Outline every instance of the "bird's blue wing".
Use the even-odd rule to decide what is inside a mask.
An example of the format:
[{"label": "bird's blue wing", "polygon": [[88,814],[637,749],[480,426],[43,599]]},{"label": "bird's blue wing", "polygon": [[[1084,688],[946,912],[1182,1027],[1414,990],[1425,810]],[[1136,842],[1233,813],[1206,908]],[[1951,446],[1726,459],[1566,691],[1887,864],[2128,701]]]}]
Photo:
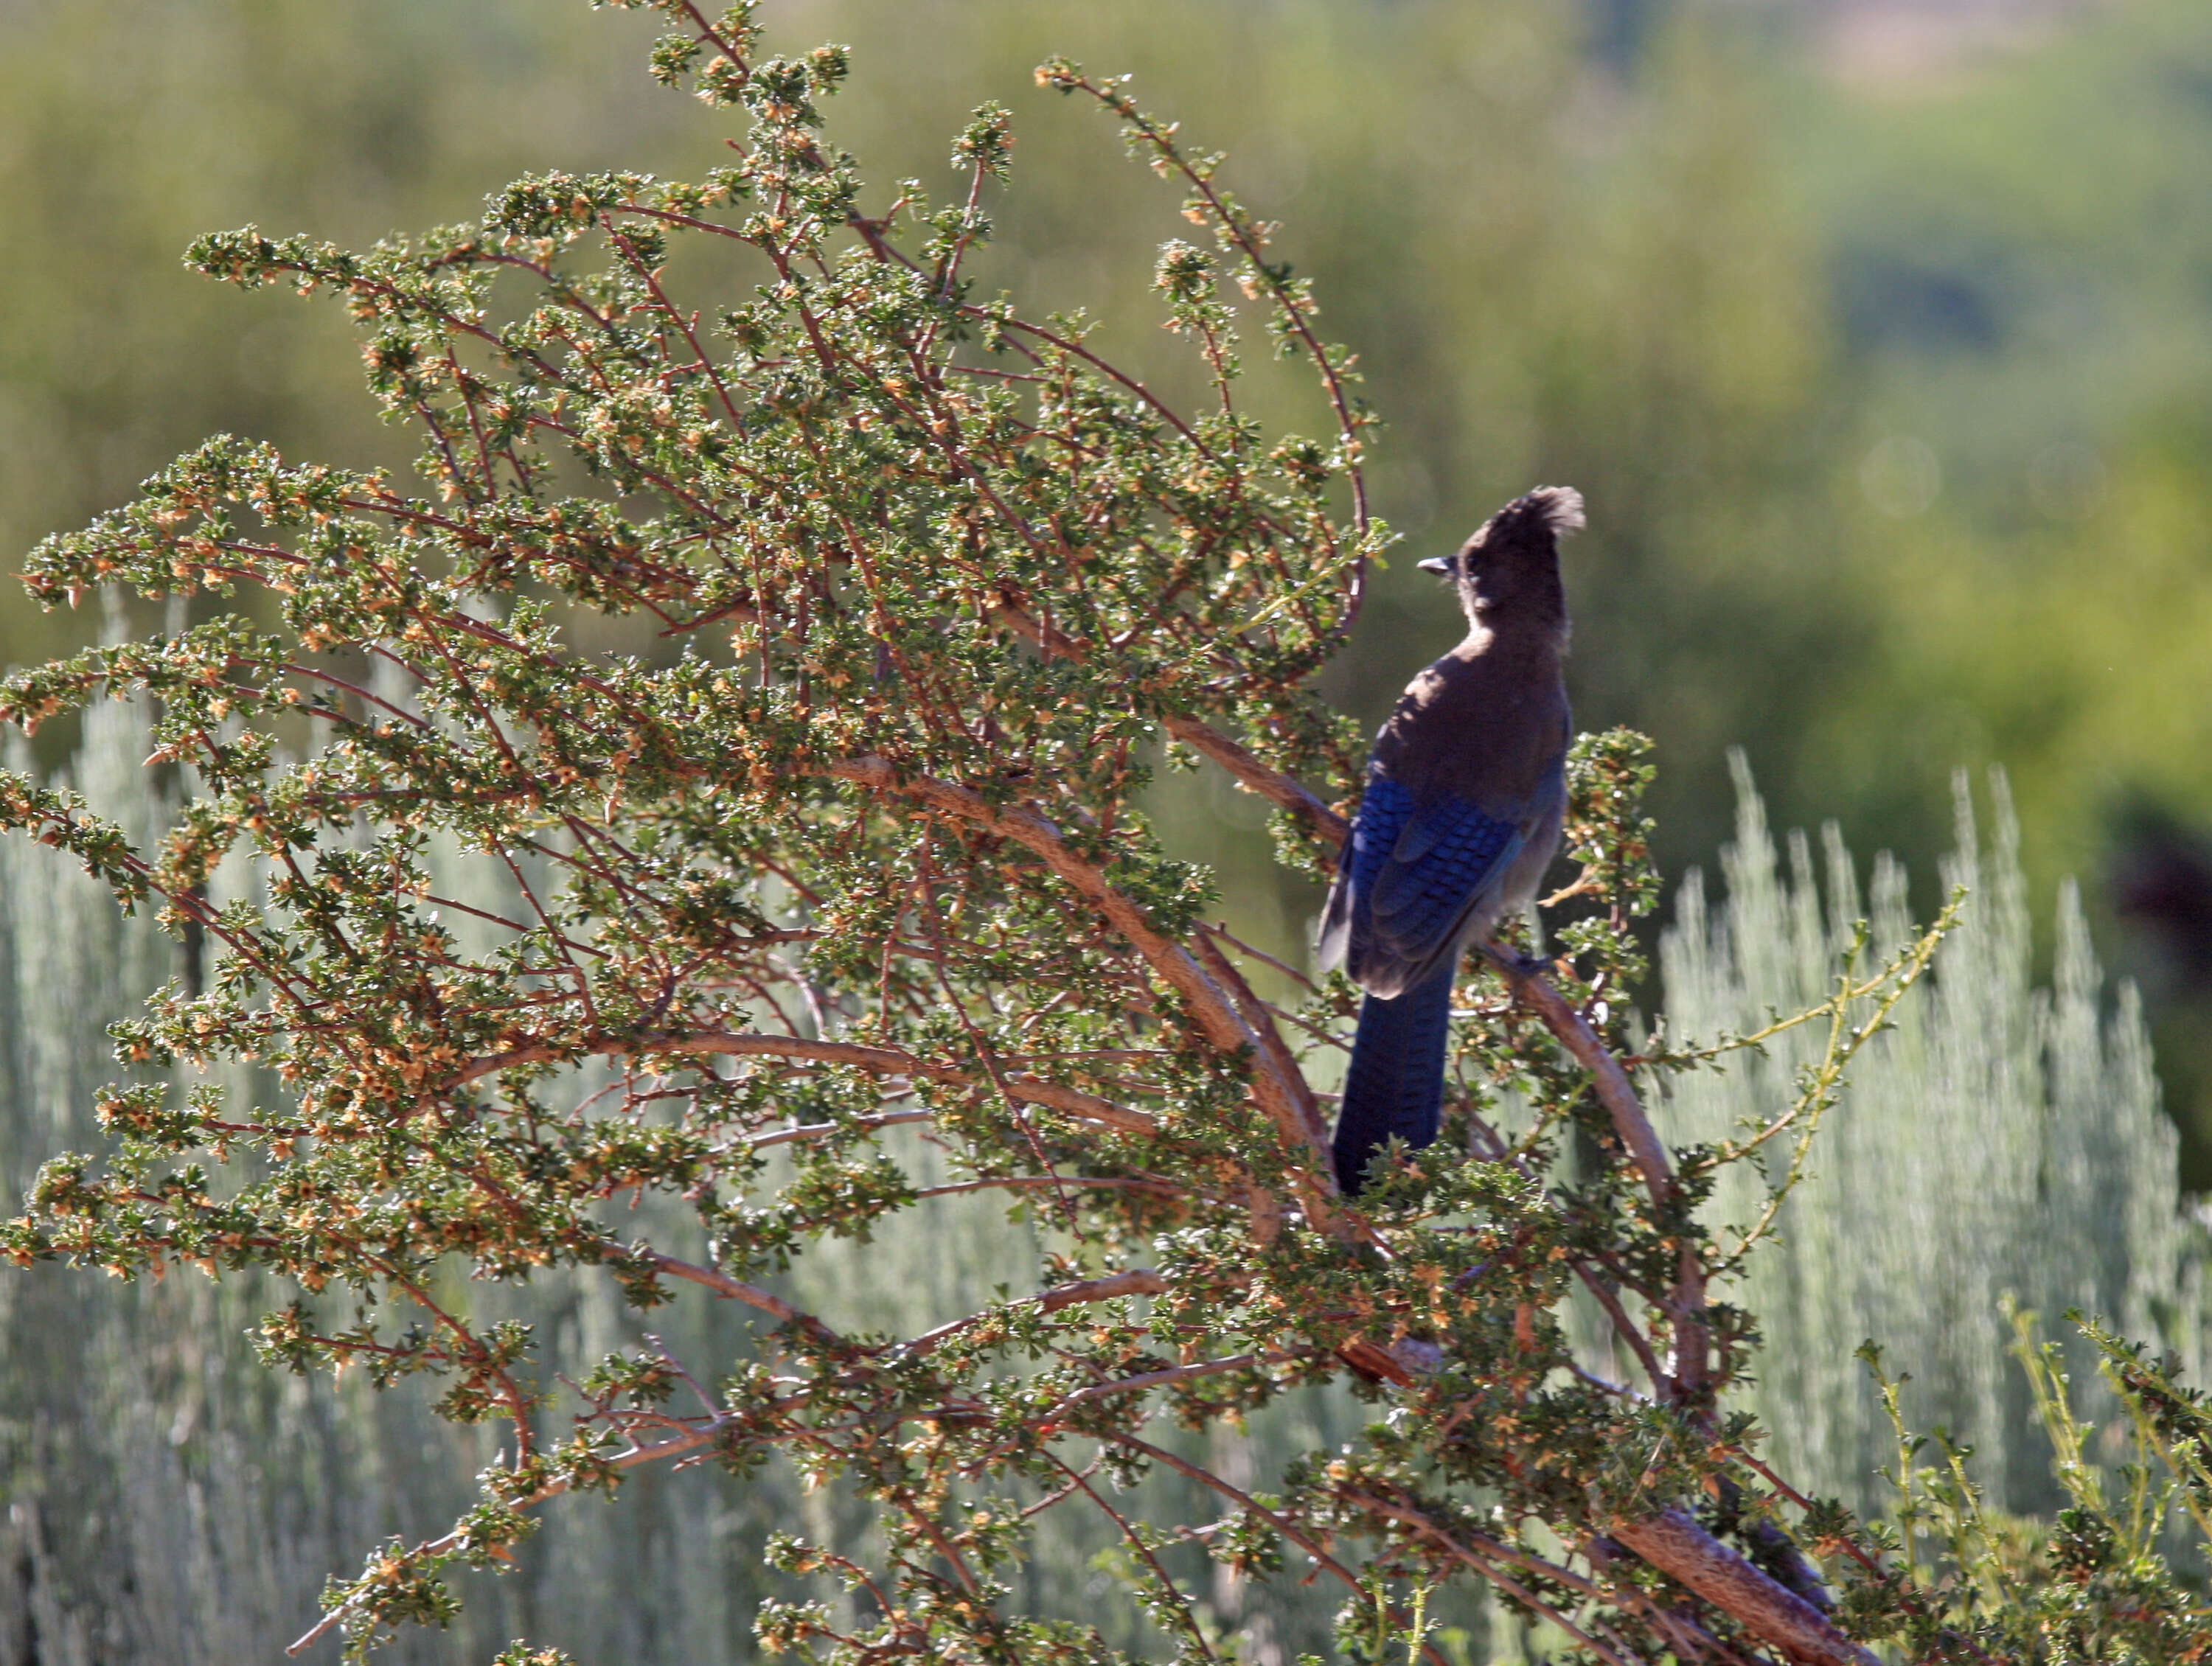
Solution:
[{"label": "bird's blue wing", "polygon": [[1352,829],[1343,865],[1355,907],[1364,910],[1413,815],[1413,797],[1394,781],[1371,774]]},{"label": "bird's blue wing", "polygon": [[1371,777],[1350,842],[1345,874],[1351,888],[1350,965],[1353,978],[1371,989],[1397,989],[1419,981],[1455,950],[1468,915],[1516,856],[1526,837],[1519,824],[1493,816],[1465,800],[1443,795],[1417,804],[1411,792],[1391,780]]}]

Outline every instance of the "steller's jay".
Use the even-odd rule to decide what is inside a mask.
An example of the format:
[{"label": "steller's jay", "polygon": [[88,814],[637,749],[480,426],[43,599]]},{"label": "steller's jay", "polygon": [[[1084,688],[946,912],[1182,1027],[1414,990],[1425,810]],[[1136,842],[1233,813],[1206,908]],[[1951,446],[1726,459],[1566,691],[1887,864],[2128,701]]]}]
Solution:
[{"label": "steller's jay", "polygon": [[1572,488],[1539,488],[1501,508],[1454,555],[1419,563],[1450,579],[1471,625],[1467,639],[1413,680],[1376,741],[1363,799],[1324,912],[1319,955],[1324,969],[1339,965],[1365,991],[1333,1146],[1339,1184],[1348,1196],[1359,1188],[1370,1159],[1394,1135],[1415,1149],[1433,1142],[1439,1129],[1447,1024],[1461,952],[1528,906],[1559,844],[1565,802],[1564,768],[1571,728],[1562,667],[1569,627],[1558,561],[1558,537],[1583,526],[1583,500]]}]

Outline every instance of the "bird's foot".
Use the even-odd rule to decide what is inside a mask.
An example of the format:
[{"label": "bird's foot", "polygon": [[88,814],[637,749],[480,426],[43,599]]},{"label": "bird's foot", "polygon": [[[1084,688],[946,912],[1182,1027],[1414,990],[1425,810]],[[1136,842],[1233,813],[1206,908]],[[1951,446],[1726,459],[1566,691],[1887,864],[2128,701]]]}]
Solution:
[{"label": "bird's foot", "polygon": [[1549,976],[1556,972],[1559,964],[1557,957],[1550,955],[1517,954],[1512,960],[1513,969],[1523,978]]}]

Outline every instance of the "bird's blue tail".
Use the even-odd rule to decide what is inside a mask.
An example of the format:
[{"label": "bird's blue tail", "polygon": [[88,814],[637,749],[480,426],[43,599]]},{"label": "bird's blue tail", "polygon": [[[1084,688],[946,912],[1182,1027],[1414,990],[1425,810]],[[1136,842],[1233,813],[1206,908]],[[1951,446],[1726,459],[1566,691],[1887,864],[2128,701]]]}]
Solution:
[{"label": "bird's blue tail", "polygon": [[1340,1186],[1347,1196],[1359,1190],[1369,1160],[1394,1135],[1415,1149],[1433,1143],[1439,1129],[1444,1053],[1455,966],[1449,961],[1441,973],[1391,999],[1366,996],[1363,1002],[1334,1142],[1334,1162]]}]

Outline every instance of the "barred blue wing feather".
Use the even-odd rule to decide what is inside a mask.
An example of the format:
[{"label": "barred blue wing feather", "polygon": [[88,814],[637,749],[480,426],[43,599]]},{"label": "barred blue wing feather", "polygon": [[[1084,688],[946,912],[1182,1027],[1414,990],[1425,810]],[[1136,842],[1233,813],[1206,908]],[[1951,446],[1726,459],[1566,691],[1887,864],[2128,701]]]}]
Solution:
[{"label": "barred blue wing feather", "polygon": [[1342,963],[1362,986],[1387,997],[1418,983],[1455,956],[1470,916],[1518,853],[1526,837],[1520,825],[1490,815],[1469,803],[1447,795],[1419,803],[1406,788],[1377,772],[1371,779],[1346,850],[1337,892],[1332,896],[1322,946],[1324,964]]},{"label": "barred blue wing feather", "polygon": [[1486,893],[1519,848],[1523,838],[1518,825],[1497,819],[1461,799],[1447,798],[1419,807],[1407,821],[1389,860],[1382,865],[1366,899],[1376,942],[1396,958],[1414,964],[1427,963],[1452,948],[1474,901]]}]

